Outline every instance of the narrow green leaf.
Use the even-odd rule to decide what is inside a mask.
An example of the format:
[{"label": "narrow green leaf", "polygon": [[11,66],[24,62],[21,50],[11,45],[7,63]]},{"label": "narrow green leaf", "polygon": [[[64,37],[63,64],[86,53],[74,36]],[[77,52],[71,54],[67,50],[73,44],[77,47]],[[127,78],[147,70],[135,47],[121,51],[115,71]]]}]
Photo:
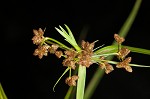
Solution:
[{"label": "narrow green leaf", "polygon": [[[133,64],[130,63],[129,66],[140,67],[149,67],[150,69],[150,66],[145,65]],[[119,62],[113,61],[107,61],[108,63],[113,64],[117,64]]]},{"label": "narrow green leaf", "polygon": [[[95,51],[94,54],[103,54],[110,53],[114,53],[118,51],[118,45],[110,45],[108,46],[107,46]],[[131,49],[131,52],[142,54],[150,55],[150,50],[142,48],[133,47],[124,45],[121,46],[124,47],[125,47],[129,49],[130,51]]]},{"label": "narrow green leaf", "polygon": [[59,78],[53,87],[53,91],[55,92],[55,90],[54,90],[56,86],[60,80],[66,73],[70,68],[68,67],[64,72]]},{"label": "narrow green leaf", "polygon": [[5,93],[1,84],[0,82],[0,99],[7,99],[7,97]]},{"label": "narrow green leaf", "polygon": [[70,86],[66,95],[64,99],[71,99],[68,97],[70,97],[74,86]]},{"label": "narrow green leaf", "polygon": [[109,45],[111,46],[108,46],[101,48],[100,49],[95,51],[94,54],[100,54],[113,53],[118,51],[118,46],[114,45]]},{"label": "narrow green leaf", "polygon": [[67,29],[67,30],[69,34],[72,39],[76,44],[77,45],[76,41],[69,27],[65,24],[64,24]]},{"label": "narrow green leaf", "polygon": [[68,34],[68,38],[69,37],[68,33],[64,30],[66,29],[64,29],[59,25],[60,28],[62,32],[66,34],[67,36]]},{"label": "narrow green leaf", "polygon": [[70,35],[68,35],[59,29],[55,27],[56,30],[66,39],[70,41],[71,41],[70,37],[68,36]]},{"label": "narrow green leaf", "polygon": [[[68,43],[70,43],[75,49],[80,50],[80,47],[77,44],[75,40],[72,40],[72,38],[66,33],[66,31],[60,26],[61,30],[55,27],[56,30],[63,36]],[[61,31],[61,30],[63,30]]]},{"label": "narrow green leaf", "polygon": [[150,50],[141,48],[139,48],[128,46],[122,45],[125,47],[126,47],[133,52],[143,54],[150,55]]},{"label": "narrow green leaf", "polygon": [[[67,50],[70,50],[71,49],[62,43],[52,38],[49,38],[49,37],[44,38],[45,38],[47,43],[51,43],[53,42],[59,45],[62,49],[67,49]],[[49,41],[52,41],[52,42],[49,42]],[[48,40],[49,40],[49,41]]]},{"label": "narrow green leaf", "polygon": [[[128,33],[129,29],[130,31],[131,26],[133,23],[138,12],[141,5],[142,0],[136,0],[136,1],[133,7],[131,12],[130,13],[128,17],[121,28],[118,34],[123,37],[125,38]],[[99,67],[96,72],[95,72],[93,77],[88,85],[86,90],[85,93],[84,99],[90,99],[99,83],[101,80],[104,74],[104,70],[101,70]],[[108,58],[111,59],[109,60],[113,59],[113,56]],[[116,43],[115,41],[111,44],[115,44]]]},{"label": "narrow green leaf", "polygon": [[76,99],[83,99],[84,97],[85,84],[86,74],[86,67],[84,66],[79,66],[78,74],[79,78],[77,84],[77,88]]},{"label": "narrow green leaf", "polygon": [[123,37],[125,37],[130,29],[132,25],[133,24],[138,12],[142,2],[142,0],[136,0],[136,1],[128,17],[124,23],[122,27],[119,32],[119,35]]},{"label": "narrow green leaf", "polygon": [[[78,42],[79,45],[81,45],[81,41],[85,39],[88,32],[89,26],[84,26],[82,30],[81,31]],[[69,88],[66,94],[65,99],[74,99],[74,96],[77,94],[75,94],[77,87],[72,87],[74,88],[70,87]],[[77,67],[77,69],[74,70],[73,73],[75,76],[78,72],[78,67],[80,66],[77,65],[76,69]],[[78,49],[78,51],[79,51],[79,50]]]}]

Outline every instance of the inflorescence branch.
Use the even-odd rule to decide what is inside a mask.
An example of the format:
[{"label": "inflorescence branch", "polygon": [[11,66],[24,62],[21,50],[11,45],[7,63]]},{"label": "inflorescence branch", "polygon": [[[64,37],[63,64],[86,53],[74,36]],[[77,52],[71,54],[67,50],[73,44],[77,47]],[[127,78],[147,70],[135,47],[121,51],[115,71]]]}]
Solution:
[{"label": "inflorescence branch", "polygon": [[[108,74],[114,70],[114,66],[111,64],[116,64],[116,68],[124,68],[126,71],[131,72],[133,71],[130,64],[132,58],[130,57],[126,57],[130,52],[130,50],[128,48],[120,46],[122,45],[122,44],[125,40],[124,38],[119,36],[118,34],[114,34],[114,38],[118,45],[118,49],[116,51],[112,52],[102,53],[96,53],[97,50],[99,50],[102,48],[100,47],[96,48],[96,51],[95,50],[94,48],[95,44],[97,41],[90,43],[83,40],[81,42],[81,50],[75,50],[77,49],[73,46],[74,47],[69,47],[63,44],[55,39],[48,37],[44,37],[44,32],[40,27],[38,30],[34,29],[33,30],[34,35],[32,39],[33,43],[34,44],[38,46],[35,50],[33,54],[34,55],[39,57],[39,59],[42,59],[43,57],[48,55],[48,53],[51,54],[55,54],[57,58],[59,58],[63,57],[65,59],[62,61],[62,65],[66,67],[67,67],[65,73],[70,70],[69,78],[68,76],[64,82],[70,86],[76,86],[76,81],[77,81],[79,77],[76,75],[71,75],[71,70],[75,70],[76,68],[76,66],[84,66],[88,68],[94,64],[94,63],[99,65],[98,66],[102,69],[104,69],[106,74]],[[63,36],[67,36],[68,40],[66,38],[65,40],[70,42],[70,44],[75,44],[77,43],[71,43],[76,41],[75,40],[68,26],[65,27],[69,30],[69,36],[66,31],[61,27],[61,31],[57,28],[56,28]],[[110,56],[113,55],[117,57],[119,62],[112,61],[105,59],[109,56]],[[58,83],[57,81],[56,85]],[[70,41],[73,40],[72,42]],[[105,50],[103,51],[104,52],[105,52]],[[109,49],[105,49],[107,50]]]}]

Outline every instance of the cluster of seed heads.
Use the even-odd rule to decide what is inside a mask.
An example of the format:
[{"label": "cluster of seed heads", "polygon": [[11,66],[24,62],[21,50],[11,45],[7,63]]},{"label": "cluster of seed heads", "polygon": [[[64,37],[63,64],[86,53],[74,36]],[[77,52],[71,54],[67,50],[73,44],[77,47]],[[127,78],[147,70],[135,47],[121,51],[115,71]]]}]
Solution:
[{"label": "cluster of seed heads", "polygon": [[[84,66],[88,68],[94,63],[97,63],[101,69],[104,69],[106,74],[108,74],[114,70],[113,66],[107,62],[107,61],[104,56],[100,56],[98,61],[93,60],[92,57],[94,54],[93,50],[95,43],[95,42],[90,43],[83,40],[82,39],[81,46],[81,51],[79,52],[74,49],[75,48],[65,49],[67,50],[61,49],[62,47],[58,44],[50,42],[52,43],[50,44],[46,43],[46,40],[48,40],[44,38],[47,38],[42,35],[44,35],[44,31],[40,28],[38,30],[34,29],[33,30],[34,35],[32,39],[33,43],[34,44],[38,46],[35,50],[33,54],[33,55],[37,56],[41,59],[44,57],[42,56],[46,56],[49,54],[47,53],[54,54],[59,58],[64,57],[64,59],[62,63],[64,67],[65,66],[68,67],[74,70],[75,70],[77,65],[82,66]],[[130,50],[124,47],[123,48],[118,46],[117,58],[121,61],[116,64],[116,68],[124,68],[126,71],[131,72],[132,72],[132,68],[129,65],[129,64],[131,61],[131,57],[126,57],[130,52]],[[76,81],[79,77],[77,75],[73,75],[66,78],[65,83],[69,85],[70,86],[76,86]],[[114,34],[114,38],[118,44],[119,45],[121,45],[125,40],[125,39],[121,37],[117,34]]]}]

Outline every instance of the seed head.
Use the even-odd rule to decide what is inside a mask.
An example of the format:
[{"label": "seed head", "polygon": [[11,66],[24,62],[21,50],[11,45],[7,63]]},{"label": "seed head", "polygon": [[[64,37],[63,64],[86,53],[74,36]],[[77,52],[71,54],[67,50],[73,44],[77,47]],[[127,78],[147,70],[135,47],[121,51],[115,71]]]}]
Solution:
[{"label": "seed head", "polygon": [[76,86],[76,81],[79,77],[76,75],[71,76],[73,77],[67,77],[65,81],[65,83],[69,85],[70,86]]},{"label": "seed head", "polygon": [[119,36],[118,34],[114,34],[114,37],[117,43],[120,44],[126,40],[124,38]]},{"label": "seed head", "polygon": [[33,29],[33,31],[34,35],[32,39],[33,43],[34,44],[38,45],[41,44],[44,39],[44,35],[43,37],[44,33],[44,31],[40,28],[37,30]]},{"label": "seed head", "polygon": [[121,62],[120,62],[115,66],[118,68],[125,68],[127,70],[125,71],[132,72],[132,69],[129,65],[129,64],[131,61],[131,57],[129,57],[127,58]]},{"label": "seed head", "polygon": [[118,58],[122,59],[123,60],[130,52],[130,50],[128,48],[124,47],[125,48],[121,48],[118,53]]},{"label": "seed head", "polygon": [[55,54],[58,58],[62,58],[60,57],[64,54],[63,53],[62,51],[56,51]]},{"label": "seed head", "polygon": [[43,56],[47,56],[48,54],[48,50],[50,46],[48,45],[39,45],[37,49],[36,48],[33,54],[33,55],[37,56],[41,59]]},{"label": "seed head", "polygon": [[54,54],[58,48],[60,46],[56,44],[54,44],[50,46],[49,51],[51,54]]},{"label": "seed head", "polygon": [[102,63],[100,63],[99,66],[101,69],[105,69],[105,73],[108,74],[114,70],[113,66],[106,62]]}]

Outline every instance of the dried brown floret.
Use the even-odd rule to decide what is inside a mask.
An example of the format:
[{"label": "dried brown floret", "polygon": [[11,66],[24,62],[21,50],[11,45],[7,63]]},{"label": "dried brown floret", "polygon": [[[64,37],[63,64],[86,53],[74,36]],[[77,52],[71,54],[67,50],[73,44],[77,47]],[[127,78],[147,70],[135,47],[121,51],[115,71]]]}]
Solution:
[{"label": "dried brown floret", "polygon": [[118,58],[122,59],[123,60],[130,52],[130,50],[128,48],[124,47],[125,48],[121,48],[118,53]]},{"label": "dried brown floret", "polygon": [[131,61],[131,57],[129,57],[127,58],[121,62],[120,62],[115,66],[118,68],[125,68],[127,70],[125,71],[132,72],[132,69],[129,65],[129,64]]},{"label": "dried brown floret", "polygon": [[100,63],[99,66],[101,69],[105,69],[105,64],[104,63]]},{"label": "dried brown floret", "polygon": [[87,66],[85,67],[89,68],[89,66],[93,64],[92,59],[91,61],[91,56],[87,54],[88,55],[84,55],[82,54],[78,57],[79,59],[78,64],[83,66]]},{"label": "dried brown floret", "polygon": [[76,86],[76,81],[79,77],[76,75],[71,76],[73,77],[67,77],[65,81],[65,83],[69,85],[70,86]]},{"label": "dried brown floret", "polygon": [[48,54],[48,50],[50,46],[48,45],[39,45],[37,49],[35,49],[35,50],[33,54],[33,55],[37,56],[37,54],[40,59],[44,56],[47,56]]},{"label": "dried brown floret", "polygon": [[68,50],[64,51],[65,55],[66,55],[66,59],[64,59],[62,63],[64,67],[65,66],[68,66],[72,68],[73,69],[75,69],[76,68],[75,63],[76,63],[75,60],[74,60],[77,54],[75,50],[73,48],[72,50]]},{"label": "dried brown floret", "polygon": [[77,52],[73,49],[69,50],[64,51],[65,55],[68,55],[66,56],[70,57],[74,58],[77,54]]},{"label": "dried brown floret", "polygon": [[82,48],[88,52],[92,52],[93,48],[94,48],[95,42],[91,43],[87,42],[86,43],[83,39],[81,43]]},{"label": "dried brown floret", "polygon": [[78,54],[77,57],[79,60],[77,63],[80,65],[85,66],[88,68],[89,66],[93,64],[91,57],[93,54],[93,50],[95,43],[95,42],[92,43],[86,42],[83,40],[82,39],[81,45],[83,49],[81,52],[81,53]]},{"label": "dried brown floret", "polygon": [[44,31],[40,28],[37,30],[33,29],[33,31],[34,35],[32,39],[33,43],[34,44],[38,45],[42,43],[44,39],[44,35],[43,37],[44,33]]},{"label": "dried brown floret", "polygon": [[106,58],[104,56],[100,56],[100,60],[104,60]]},{"label": "dried brown floret", "polygon": [[113,66],[106,62],[102,63],[101,62],[99,66],[101,69],[105,69],[105,73],[108,74],[114,70]]},{"label": "dried brown floret", "polygon": [[49,49],[49,52],[52,54],[54,54],[59,47],[60,46],[56,44],[52,44]]},{"label": "dried brown floret", "polygon": [[60,57],[64,54],[63,53],[62,51],[56,51],[55,54],[58,58],[62,58]]},{"label": "dried brown floret", "polygon": [[70,61],[67,57],[67,59],[64,59],[62,63],[64,67],[65,66],[68,66],[72,68],[74,71],[76,67],[75,65],[75,61],[71,60]]},{"label": "dried brown floret", "polygon": [[126,40],[124,38],[119,36],[118,34],[114,34],[114,37],[117,43],[120,44]]}]

